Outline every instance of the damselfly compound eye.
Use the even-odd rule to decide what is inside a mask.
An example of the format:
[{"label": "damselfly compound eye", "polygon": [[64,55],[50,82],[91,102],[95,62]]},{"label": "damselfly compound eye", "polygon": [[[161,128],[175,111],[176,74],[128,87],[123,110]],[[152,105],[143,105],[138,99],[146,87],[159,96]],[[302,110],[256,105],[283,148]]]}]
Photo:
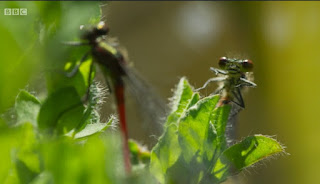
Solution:
[{"label": "damselfly compound eye", "polygon": [[222,57],[219,59],[219,63],[218,63],[220,68],[223,69],[225,68],[228,62],[228,59],[226,57]]},{"label": "damselfly compound eye", "polygon": [[247,60],[243,60],[242,65],[243,69],[246,71],[252,71],[253,67],[253,62],[251,60],[245,59]]}]

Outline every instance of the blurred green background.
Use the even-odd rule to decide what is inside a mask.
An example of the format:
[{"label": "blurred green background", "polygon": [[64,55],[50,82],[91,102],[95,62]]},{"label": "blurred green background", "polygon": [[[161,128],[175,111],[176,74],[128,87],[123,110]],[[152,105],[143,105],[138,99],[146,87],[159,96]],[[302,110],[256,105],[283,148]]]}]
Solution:
[{"label": "blurred green background", "polygon": [[[130,59],[134,62],[136,68],[157,90],[163,98],[169,98],[172,94],[171,90],[182,76],[187,76],[190,83],[196,87],[200,87],[209,78],[215,76],[209,70],[210,66],[217,67],[218,58],[225,55],[251,59],[255,65],[254,72],[255,82],[259,86],[255,89],[250,89],[245,95],[246,109],[241,112],[238,124],[238,139],[253,134],[273,135],[287,147],[288,156],[281,156],[276,160],[264,161],[265,165],[259,165],[246,171],[237,178],[239,183],[259,184],[270,183],[278,184],[287,183],[315,183],[320,180],[317,170],[320,162],[320,147],[318,143],[320,126],[317,114],[320,106],[318,70],[320,66],[320,54],[319,50],[320,36],[320,2],[111,2],[102,8],[104,17],[110,26],[112,35],[118,37],[121,43],[128,50]],[[37,14],[28,6],[28,16],[7,17],[3,13],[3,8],[1,5],[0,40],[0,113],[4,112],[13,105],[15,97],[20,89],[30,88],[40,94],[45,82],[43,78],[43,61],[39,58],[33,58],[30,54],[19,55],[20,52],[29,49],[26,43],[38,38],[28,37],[28,31],[35,25],[25,25],[26,29],[18,29],[13,32],[6,32],[6,27],[13,27],[17,24],[22,24],[29,19],[37,19]],[[131,137],[143,142],[148,142],[148,137],[139,133],[139,127],[132,123],[129,125]],[[135,119],[134,105],[129,102],[128,117],[129,121]],[[212,93],[209,89],[203,91],[203,96]],[[4,57],[6,52],[11,52],[10,58]],[[55,12],[54,7],[49,12]],[[33,59],[23,59],[28,56]]]}]

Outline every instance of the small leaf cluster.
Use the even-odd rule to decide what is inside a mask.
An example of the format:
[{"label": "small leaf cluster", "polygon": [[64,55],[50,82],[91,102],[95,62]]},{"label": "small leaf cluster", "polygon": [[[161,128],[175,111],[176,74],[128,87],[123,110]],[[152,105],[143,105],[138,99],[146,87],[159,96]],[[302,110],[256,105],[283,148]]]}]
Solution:
[{"label": "small leaf cluster", "polygon": [[250,136],[239,142],[229,147],[227,146],[226,127],[231,108],[231,105],[224,105],[216,108],[220,96],[216,95],[200,98],[198,93],[194,93],[191,86],[188,83],[186,79],[182,78],[178,84],[172,104],[172,112],[168,117],[165,126],[165,131],[152,151],[151,155],[150,170],[160,183],[220,183],[226,180],[228,177],[238,173],[244,169],[265,158],[272,155],[284,152],[284,148],[275,140],[266,136],[258,135]]}]

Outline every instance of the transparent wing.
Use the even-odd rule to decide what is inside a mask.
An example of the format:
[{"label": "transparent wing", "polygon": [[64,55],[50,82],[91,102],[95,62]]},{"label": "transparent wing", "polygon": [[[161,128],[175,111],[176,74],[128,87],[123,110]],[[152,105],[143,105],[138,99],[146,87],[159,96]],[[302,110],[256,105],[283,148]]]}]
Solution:
[{"label": "transparent wing", "polygon": [[128,89],[137,102],[139,109],[142,113],[144,120],[143,128],[150,130],[150,135],[159,135],[162,133],[163,123],[165,119],[168,109],[167,105],[164,100],[160,98],[155,91],[139,74],[134,68],[127,66],[122,66],[126,74],[124,78],[125,83]]}]

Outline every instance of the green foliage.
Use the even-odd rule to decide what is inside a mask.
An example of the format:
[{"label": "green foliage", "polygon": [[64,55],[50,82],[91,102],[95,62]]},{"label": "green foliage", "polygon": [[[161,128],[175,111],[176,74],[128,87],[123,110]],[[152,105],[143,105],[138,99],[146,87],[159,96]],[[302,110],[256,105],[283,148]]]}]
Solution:
[{"label": "green foliage", "polygon": [[36,98],[23,89],[18,95],[16,99],[15,107],[14,108],[16,112],[17,119],[17,123],[20,124],[22,124],[28,122],[32,123],[35,126],[37,126],[37,120],[36,118],[40,108],[40,101]]},{"label": "green foliage", "polygon": [[[63,46],[62,42],[73,40],[78,37],[79,29],[79,25],[91,23],[99,21],[100,15],[99,2],[41,2],[5,1],[0,3],[0,9],[3,10],[6,8],[28,8],[28,16],[0,16],[0,41],[5,44],[0,44],[0,84],[5,87],[0,88],[0,114],[13,105],[15,95],[27,84],[32,76],[39,76],[44,79],[43,71],[46,72],[47,83],[49,93],[64,84],[61,80],[69,81],[67,78],[61,79],[61,74],[57,74],[56,70],[60,72],[67,60],[73,63],[78,62],[71,57],[72,53],[67,46]],[[85,94],[84,88],[80,89],[75,88]],[[81,77],[78,77],[78,83],[81,83]],[[76,83],[71,83],[76,87]]]},{"label": "green foliage", "polygon": [[[8,128],[9,132],[1,134],[1,140],[6,142],[1,145],[4,150],[1,154],[2,158],[8,158],[8,162],[3,162],[6,169],[1,171],[1,183],[53,183],[77,183],[81,182],[88,183],[113,183],[113,180],[120,184],[124,178],[124,170],[120,167],[122,162],[120,154],[120,138],[114,134],[110,133],[101,139],[101,134],[113,124],[115,120],[113,117],[106,123],[95,122],[86,124],[84,128],[76,133],[70,139],[68,134],[62,134],[65,132],[59,132],[59,126],[53,126],[58,122],[67,126],[71,129],[77,129],[77,125],[84,116],[86,111],[82,111],[78,114],[69,112],[78,107],[68,103],[76,98],[73,95],[77,94],[74,88],[67,88],[62,90],[58,90],[56,94],[49,96],[45,102],[41,104],[33,95],[24,90],[20,92],[16,100],[15,110],[18,117],[18,123],[15,128]],[[47,132],[43,133],[42,129],[49,128],[53,130],[50,134]],[[38,130],[36,124],[30,124],[38,117]],[[77,142],[80,140],[85,142],[83,143]],[[62,135],[58,137],[52,135]],[[13,160],[12,164],[9,160]],[[108,173],[103,172],[108,170]],[[80,101],[74,100],[78,103]]]},{"label": "green foliage", "polygon": [[[151,174],[161,183],[220,183],[226,180],[228,176],[233,175],[267,157],[284,151],[283,147],[275,140],[265,136],[259,135],[251,136],[238,143],[227,148],[225,131],[231,106],[227,105],[216,107],[219,100],[219,95],[200,98],[198,93],[193,93],[192,88],[183,77],[177,87],[172,103],[173,110],[166,120],[165,131],[151,153],[144,147],[130,139],[129,145],[133,167],[132,174],[127,176],[124,171],[121,150],[121,138],[113,133],[101,134],[114,124],[115,118],[111,117],[107,123],[101,123],[94,114],[95,108],[99,103],[95,95],[99,91],[96,85],[91,86],[88,107],[84,107],[76,91],[73,87],[59,89],[47,97],[42,104],[31,94],[24,90],[21,91],[16,99],[15,108],[17,119],[16,127],[9,128],[1,135],[0,139],[7,142],[0,141],[3,148],[2,158],[8,158],[4,163],[5,169],[0,171],[0,178],[3,183],[122,183],[127,181],[131,183],[157,183]],[[38,124],[33,122],[38,119]],[[81,107],[81,112],[77,110]],[[43,131],[48,129],[52,131]]]},{"label": "green foliage", "polygon": [[[70,48],[70,46],[61,46],[62,41],[75,40],[79,25],[96,22],[99,12],[97,3],[75,2],[8,2],[4,7],[26,7],[33,12],[24,22],[16,20],[8,26],[0,24],[0,34],[7,34],[3,42],[10,43],[9,47],[15,51],[0,54],[0,60],[5,61],[7,70],[2,71],[4,67],[0,65],[0,82],[9,89],[0,89],[0,112],[14,103],[12,115],[15,119],[5,124],[4,120],[0,119],[0,156],[1,160],[0,175],[0,183],[30,183],[34,184],[69,183],[169,183],[220,183],[230,176],[267,157],[284,151],[282,146],[276,140],[260,135],[251,136],[234,145],[227,147],[225,132],[231,106],[227,105],[216,107],[220,97],[216,95],[201,98],[199,94],[195,93],[185,78],[181,79],[174,93],[171,105],[172,111],[168,116],[164,126],[165,131],[151,152],[133,140],[129,141],[131,160],[133,166],[131,174],[126,174],[123,165],[121,145],[121,137],[114,131],[110,131],[110,127],[115,127],[116,118],[111,116],[107,123],[100,122],[98,110],[104,95],[103,88],[89,78],[93,79],[96,72],[90,73],[90,68],[93,62],[90,57],[82,64],[75,76],[69,78],[63,75],[78,64],[80,59],[89,48]],[[25,85],[31,73],[37,69],[39,64],[44,70],[47,87],[47,94],[44,98],[39,98],[25,90],[17,90]],[[10,85],[2,75],[11,77],[21,71],[26,78]],[[23,29],[23,25],[28,23],[33,24],[32,28],[25,29],[27,34],[23,35],[16,29]],[[15,103],[3,98],[18,93]],[[8,21],[1,16],[0,20]],[[6,49],[0,47],[0,52]],[[78,19],[73,19],[76,14]]]},{"label": "green foliage", "polygon": [[150,170],[155,176],[160,183],[221,183],[229,176],[239,172],[243,169],[250,166],[262,159],[267,157],[284,151],[283,147],[273,139],[260,135],[252,136],[247,138],[243,141],[228,148],[226,143],[225,130],[231,108],[230,104],[219,107],[215,107],[219,99],[219,95],[214,95],[200,99],[197,93],[193,94],[192,89],[185,79],[181,79],[175,93],[173,105],[173,110],[168,117],[166,124],[167,126],[164,133],[160,138],[158,144],[152,149],[151,157]]},{"label": "green foliage", "polygon": [[[77,93],[75,89],[71,87],[66,87],[68,88],[63,88],[50,95],[43,104],[41,108],[39,113],[38,120],[39,129],[52,129],[56,127],[57,125],[59,120],[63,121],[60,124],[68,125],[68,121],[70,123],[74,122],[78,122],[81,120],[79,119],[75,119],[71,120],[67,118],[71,117],[78,118],[80,114],[81,119],[81,115],[84,110],[84,108],[82,104],[80,96]],[[71,113],[71,114],[64,116],[63,115],[67,113]]]}]

